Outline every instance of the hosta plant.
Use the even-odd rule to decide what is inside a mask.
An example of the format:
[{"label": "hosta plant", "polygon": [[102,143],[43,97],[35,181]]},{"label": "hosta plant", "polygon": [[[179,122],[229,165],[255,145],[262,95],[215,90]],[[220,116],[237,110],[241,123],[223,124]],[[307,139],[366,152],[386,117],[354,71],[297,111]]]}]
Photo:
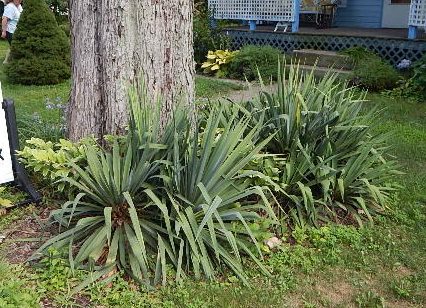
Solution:
[{"label": "hosta plant", "polygon": [[222,77],[226,76],[227,72],[227,66],[233,59],[238,52],[239,51],[219,50],[214,51],[209,51],[207,55],[207,60],[202,64],[201,68],[204,69],[204,73],[210,74],[214,74],[218,77]]},{"label": "hosta plant", "polygon": [[[48,185],[51,185],[62,178],[68,176],[72,177],[77,175],[72,172],[71,162],[79,166],[86,164],[86,158],[84,148],[85,144],[92,144],[96,149],[96,143],[94,139],[85,139],[76,144],[62,138],[57,144],[50,141],[45,141],[38,138],[32,138],[26,141],[26,144],[23,150],[17,152],[20,160],[28,169],[33,171],[42,181]],[[61,192],[70,187],[66,182],[62,182],[55,186],[56,189]]]},{"label": "hosta plant", "polygon": [[[221,108],[210,113],[206,119],[200,118],[194,127],[185,115],[185,110],[178,107],[167,127],[160,127],[160,109],[152,106],[161,106],[148,101],[143,93],[133,90],[130,96],[130,125],[125,142],[114,142],[110,148],[97,150],[91,144],[84,147],[87,165],[81,166],[71,162],[73,170],[80,177],[77,182],[72,176],[63,178],[79,191],[75,198],[65,203],[62,208],[52,212],[51,219],[61,226],[61,232],[42,246],[38,252],[43,252],[51,246],[59,250],[68,247],[71,268],[90,268],[95,270],[91,280],[122,270],[138,281],[148,285],[164,283],[171,278],[178,281],[189,275],[201,278],[214,279],[218,270],[225,266],[235,273],[243,281],[247,281],[243,266],[242,255],[248,255],[266,273],[259,260],[262,256],[259,243],[251,226],[261,218],[259,213],[274,220],[274,215],[269,206],[262,189],[248,182],[238,173],[262,148],[269,140],[257,142],[261,124],[249,129],[250,119],[235,117],[225,120]],[[218,123],[225,124],[223,129]]]}]

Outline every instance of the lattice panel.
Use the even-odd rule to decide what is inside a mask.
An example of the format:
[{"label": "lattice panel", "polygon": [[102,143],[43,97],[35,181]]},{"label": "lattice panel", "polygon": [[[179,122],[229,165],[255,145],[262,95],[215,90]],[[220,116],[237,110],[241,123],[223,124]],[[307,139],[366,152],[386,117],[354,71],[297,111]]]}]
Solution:
[{"label": "lattice panel", "polygon": [[414,26],[422,27],[426,27],[426,0],[412,0],[411,2],[409,20],[409,25]]},{"label": "lattice panel", "polygon": [[276,21],[294,22],[294,6],[293,4],[294,0],[209,0],[208,2],[210,11],[212,10],[215,19],[226,19],[249,20]]},{"label": "lattice panel", "polygon": [[419,60],[426,51],[426,41],[412,41],[401,39],[373,38],[365,37],[354,37],[323,35],[318,35],[282,34],[259,32],[251,32],[231,30],[226,30],[231,39],[232,49],[236,50],[245,45],[270,45],[278,48],[286,52],[291,52],[296,49],[313,49],[334,51],[338,51],[357,46],[362,46],[377,53],[394,65],[398,64],[401,60],[406,59],[413,61]]}]

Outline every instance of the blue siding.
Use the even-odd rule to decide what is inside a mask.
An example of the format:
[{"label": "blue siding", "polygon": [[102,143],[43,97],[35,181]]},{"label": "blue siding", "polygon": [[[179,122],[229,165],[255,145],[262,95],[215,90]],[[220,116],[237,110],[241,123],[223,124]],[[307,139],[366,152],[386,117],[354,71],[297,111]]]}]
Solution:
[{"label": "blue siding", "polygon": [[381,28],[383,3],[383,0],[347,0],[347,7],[337,9],[337,13],[335,19],[335,25],[342,27],[349,27],[372,28]]}]

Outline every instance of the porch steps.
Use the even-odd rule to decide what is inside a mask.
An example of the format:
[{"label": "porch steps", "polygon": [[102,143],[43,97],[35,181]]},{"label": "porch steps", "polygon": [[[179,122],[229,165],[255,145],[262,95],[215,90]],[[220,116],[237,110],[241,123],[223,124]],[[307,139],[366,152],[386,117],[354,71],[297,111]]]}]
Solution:
[{"label": "porch steps", "polygon": [[[317,77],[323,77],[328,73],[336,74],[339,79],[345,79],[349,78],[352,72],[351,70],[346,70],[334,68],[322,67],[316,66],[318,67],[315,67],[314,75]],[[305,73],[310,73],[314,67],[315,66],[305,65],[299,65],[299,69]]]},{"label": "porch steps", "polygon": [[306,65],[313,66],[316,64],[317,67],[335,68],[345,70],[351,70],[354,68],[354,64],[350,57],[343,55],[341,55],[335,52],[331,51],[316,50],[310,49],[303,49],[299,50],[294,50],[293,55],[295,60],[300,61],[301,64]]}]

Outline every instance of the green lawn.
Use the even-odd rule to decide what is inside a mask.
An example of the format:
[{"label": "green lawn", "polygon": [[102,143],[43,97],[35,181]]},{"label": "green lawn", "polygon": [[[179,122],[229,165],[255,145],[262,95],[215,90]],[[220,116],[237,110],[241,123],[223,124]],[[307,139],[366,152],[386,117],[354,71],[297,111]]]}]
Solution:
[{"label": "green lawn", "polygon": [[[359,229],[332,225],[318,230],[302,229],[293,234],[301,243],[286,247],[280,251],[267,255],[264,262],[272,273],[272,277],[266,277],[249,268],[254,268],[250,263],[246,263],[250,276],[251,288],[240,285],[233,276],[222,273],[220,282],[188,281],[179,286],[173,285],[149,292],[141,292],[121,278],[117,278],[113,286],[95,285],[76,295],[70,295],[71,287],[84,276],[83,272],[71,274],[66,264],[54,257],[45,260],[46,268],[40,269],[9,264],[5,259],[0,259],[0,307],[32,307],[41,299],[55,302],[57,306],[88,306],[87,301],[94,307],[281,307],[400,307],[426,307],[426,199],[426,104],[413,103],[405,100],[391,99],[379,94],[369,95],[370,102],[365,107],[384,109],[377,121],[377,130],[390,132],[389,153],[396,156],[405,174],[397,178],[401,187],[386,215],[377,218],[376,223]],[[59,97],[65,102],[69,92],[69,83],[46,87],[28,87],[8,84],[1,68],[0,75],[4,96],[15,99],[18,116],[37,112],[46,119],[55,119],[57,113],[44,109],[45,100]],[[198,76],[196,80],[196,91],[199,98],[225,95],[232,90],[240,90],[241,86]],[[15,209],[6,216],[0,217],[0,232],[13,226],[16,220],[38,212],[36,208]],[[0,60],[8,45],[4,42],[0,42]],[[0,251],[5,255],[4,246],[0,245]],[[51,204],[47,199],[45,205]]]},{"label": "green lawn", "polygon": [[[47,100],[53,101],[57,100],[65,103],[68,99],[70,92],[70,82],[66,82],[53,86],[27,86],[8,84],[2,64],[0,64],[0,80],[2,85],[3,97],[10,98],[14,100],[18,117],[21,114],[30,115],[37,113],[45,120],[58,121],[58,112],[44,108]],[[219,97],[225,95],[233,90],[240,90],[243,88],[239,82],[233,82],[221,80],[217,80],[212,78],[196,76],[196,96],[201,99]],[[9,46],[7,42],[3,40],[0,43],[0,60],[2,62]]]}]

